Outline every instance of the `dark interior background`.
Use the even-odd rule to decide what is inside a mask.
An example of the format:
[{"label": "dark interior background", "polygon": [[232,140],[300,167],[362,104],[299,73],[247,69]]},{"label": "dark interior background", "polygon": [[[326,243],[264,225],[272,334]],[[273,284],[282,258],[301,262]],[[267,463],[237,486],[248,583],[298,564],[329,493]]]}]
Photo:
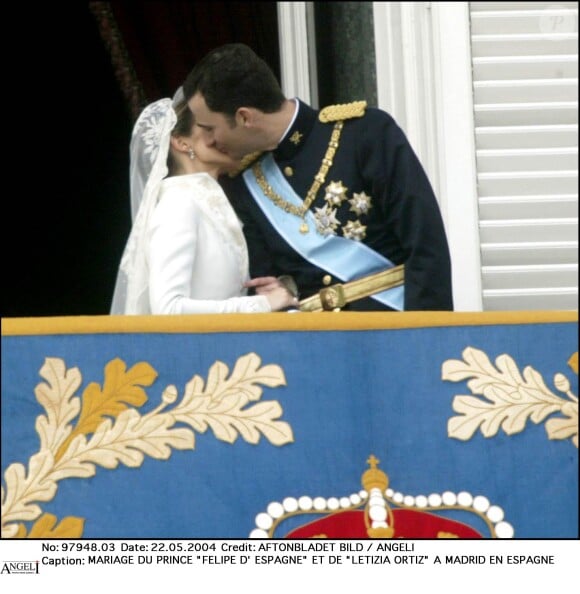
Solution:
[{"label": "dark interior background", "polygon": [[108,314],[118,264],[130,227],[130,209],[128,191],[128,147],[134,116],[94,14],[94,5],[111,6],[148,102],[172,94],[198,58],[217,45],[234,41],[249,43],[280,75],[276,2],[117,2],[109,3],[22,3],[12,10],[4,25],[18,30],[20,41],[8,56],[10,87],[16,91],[12,98],[14,110],[6,129],[16,141],[10,153],[19,166],[14,168],[12,188],[4,202],[2,317],[18,317]]}]

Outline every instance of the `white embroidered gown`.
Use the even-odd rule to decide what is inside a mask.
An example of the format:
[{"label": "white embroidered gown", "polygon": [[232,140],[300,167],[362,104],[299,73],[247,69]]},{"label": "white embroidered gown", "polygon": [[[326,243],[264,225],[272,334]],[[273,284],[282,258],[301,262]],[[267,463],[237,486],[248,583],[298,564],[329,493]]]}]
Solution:
[{"label": "white embroidered gown", "polygon": [[265,296],[247,296],[243,284],[248,278],[248,253],[240,222],[218,182],[207,173],[198,173],[171,177],[163,180],[160,198],[152,216],[148,231],[149,298],[152,314],[232,313],[241,312],[267,312],[272,311]]}]

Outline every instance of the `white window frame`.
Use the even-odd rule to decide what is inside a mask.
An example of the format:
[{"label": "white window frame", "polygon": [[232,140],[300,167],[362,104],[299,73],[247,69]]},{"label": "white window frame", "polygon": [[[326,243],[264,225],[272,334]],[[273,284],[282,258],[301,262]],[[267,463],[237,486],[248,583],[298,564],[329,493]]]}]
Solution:
[{"label": "white window frame", "polygon": [[482,291],[474,130],[468,2],[373,2],[379,107],[392,114],[402,127],[428,174],[439,200],[450,247],[452,263],[454,304],[457,311],[482,311]]},{"label": "white window frame", "polygon": [[312,13],[313,9],[312,2],[277,2],[278,14],[279,43],[281,67],[281,87],[286,97],[297,97],[314,107],[317,103],[316,70],[314,33],[312,29]]}]

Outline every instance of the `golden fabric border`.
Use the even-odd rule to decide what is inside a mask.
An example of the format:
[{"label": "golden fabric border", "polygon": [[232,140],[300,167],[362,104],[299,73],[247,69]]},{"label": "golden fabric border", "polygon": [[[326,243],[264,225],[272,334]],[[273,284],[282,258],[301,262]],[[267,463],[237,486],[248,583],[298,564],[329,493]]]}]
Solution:
[{"label": "golden fabric border", "polygon": [[207,333],[297,331],[347,331],[457,326],[534,324],[545,323],[565,323],[578,321],[578,311],[555,311],[533,310],[532,311],[498,312],[332,312],[309,313],[229,314],[163,316],[86,316],[19,318],[2,318],[1,331],[2,336],[69,334],[143,333]]},{"label": "golden fabric border", "polygon": [[115,75],[131,111],[133,120],[137,119],[141,111],[148,102],[142,85],[138,78],[124,42],[113,12],[110,2],[96,2],[89,2],[89,8],[96,19],[101,37],[110,54]]}]

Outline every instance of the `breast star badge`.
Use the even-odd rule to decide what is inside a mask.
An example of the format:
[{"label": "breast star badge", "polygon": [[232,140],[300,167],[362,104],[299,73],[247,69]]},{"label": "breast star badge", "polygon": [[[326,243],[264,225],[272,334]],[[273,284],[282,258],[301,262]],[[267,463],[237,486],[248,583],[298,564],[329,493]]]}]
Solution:
[{"label": "breast star badge", "polygon": [[332,235],[336,235],[336,228],[340,225],[340,221],[336,217],[336,209],[332,209],[328,204],[321,208],[315,208],[314,218],[316,219],[316,224],[318,233],[324,236]]},{"label": "breast star badge", "polygon": [[356,221],[348,221],[346,225],[343,226],[343,236],[349,239],[357,241],[362,241],[366,235],[366,226],[362,225],[358,220]]},{"label": "breast star badge", "polygon": [[343,185],[341,181],[336,182],[332,182],[326,187],[324,200],[327,202],[330,207],[339,206],[346,198],[346,193],[348,188]]},{"label": "breast star badge", "polygon": [[364,192],[359,193],[353,193],[353,197],[349,201],[351,206],[349,210],[355,212],[359,216],[367,213],[372,207],[371,197]]}]

